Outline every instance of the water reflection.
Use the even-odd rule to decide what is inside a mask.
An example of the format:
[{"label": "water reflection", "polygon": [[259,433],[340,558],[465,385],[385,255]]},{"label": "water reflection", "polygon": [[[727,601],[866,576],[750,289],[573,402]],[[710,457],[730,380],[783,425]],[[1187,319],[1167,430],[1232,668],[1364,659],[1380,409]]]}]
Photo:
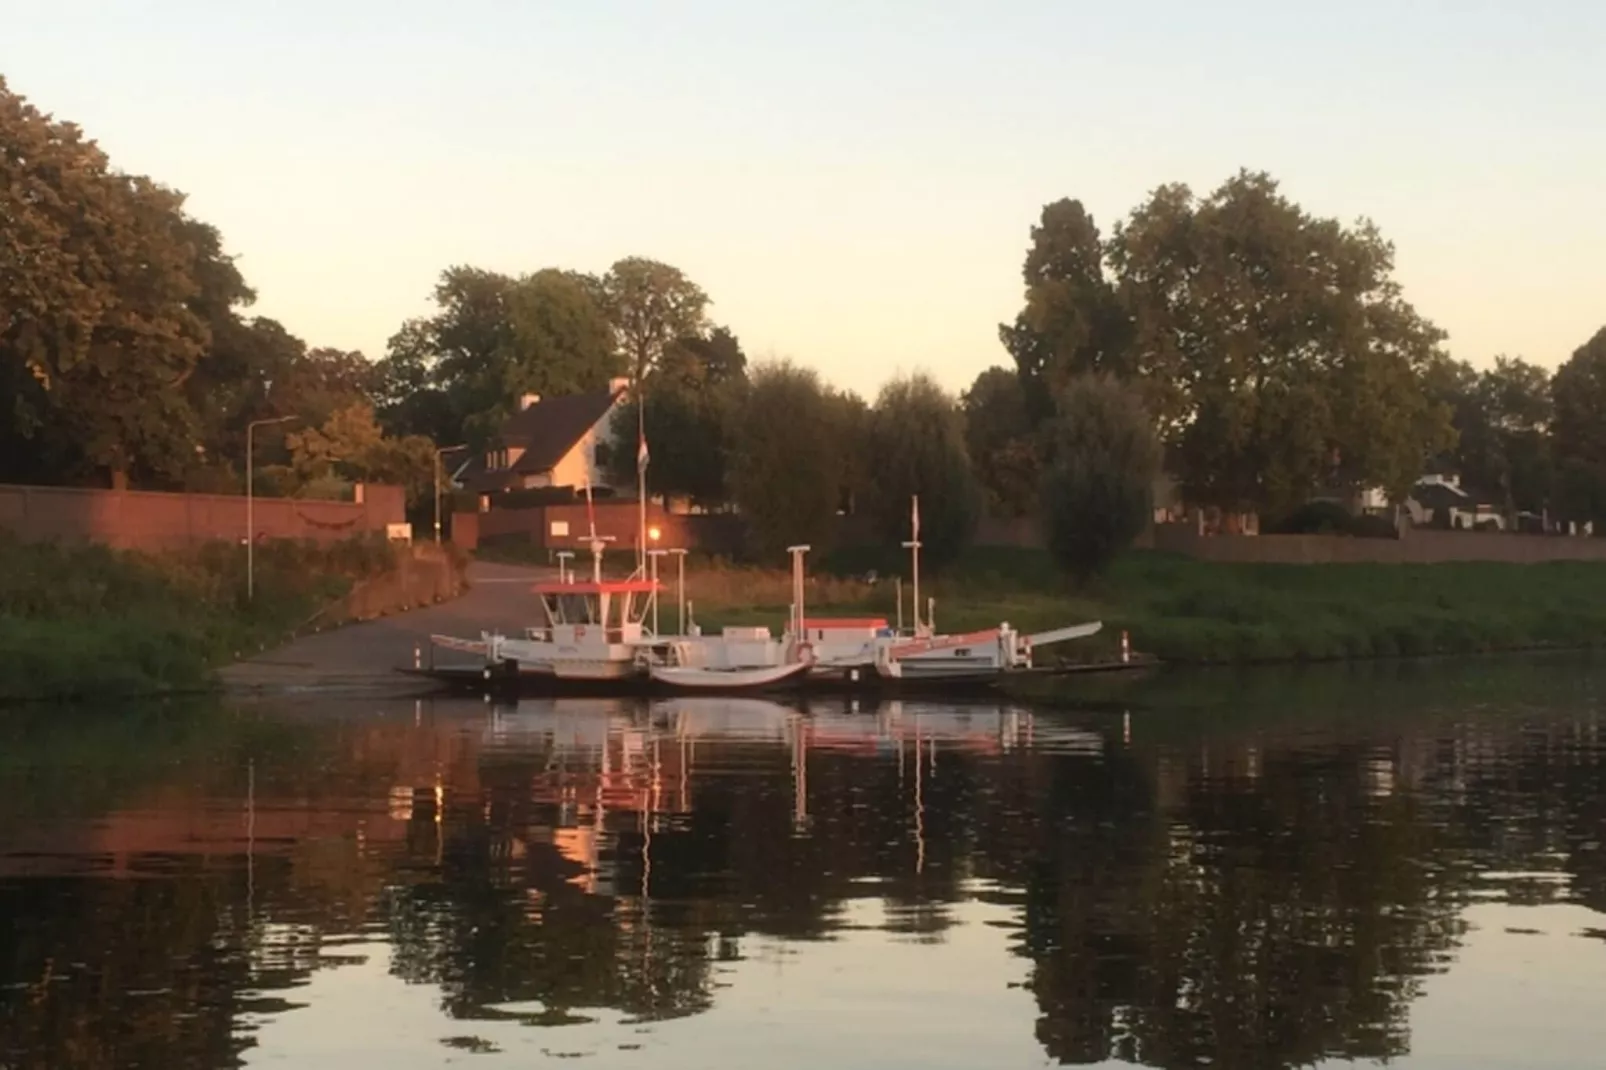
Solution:
[{"label": "water reflection", "polygon": [[[1603,770],[1591,668],[1563,676],[1530,668],[1466,703],[1452,668],[1422,678],[1332,677],[1316,701],[1290,684],[1257,707],[1252,689],[1223,689],[1217,705],[1186,707],[1162,694],[1128,714],[920,704],[789,706],[762,701],[431,703],[119,711],[115,716],[12,717],[0,740],[0,1066],[213,1067],[285,1058],[300,1065],[430,1065],[587,1054],[595,1065],[869,1064],[937,1066],[1123,1062],[1162,1066],[1301,1066],[1336,1060],[1432,1062],[1470,1023],[1451,1015],[1462,957],[1478,964],[1489,940],[1516,942],[1506,968],[1555,1007],[1606,980]],[[1602,1030],[1584,1013],[1564,1027],[1557,1065],[1592,1065]]]}]

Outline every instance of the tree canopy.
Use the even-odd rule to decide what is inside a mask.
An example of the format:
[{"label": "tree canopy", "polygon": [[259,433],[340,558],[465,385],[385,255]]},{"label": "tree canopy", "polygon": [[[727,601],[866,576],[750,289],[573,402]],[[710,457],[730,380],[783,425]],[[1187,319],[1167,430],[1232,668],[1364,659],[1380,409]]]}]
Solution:
[{"label": "tree canopy", "polygon": [[971,539],[981,512],[981,495],[966,452],[963,419],[953,399],[928,375],[917,374],[892,380],[882,388],[869,414],[865,454],[874,460],[868,478],[866,510],[883,542],[895,545],[911,537],[911,501],[919,497],[921,553],[935,571],[952,561]]},{"label": "tree canopy", "polygon": [[731,493],[739,507],[754,550],[765,560],[781,560],[787,545],[822,544],[831,537],[843,490],[844,454],[839,436],[841,408],[834,404],[816,372],[784,360],[761,363],[752,370],[749,386],[732,426],[732,452],[728,459]]},{"label": "tree canopy", "polygon": [[1059,392],[1052,427],[1051,460],[1042,490],[1044,534],[1050,551],[1065,570],[1082,581],[1100,572],[1145,529],[1149,522],[1153,484],[1160,471],[1160,451],[1151,420],[1135,390],[1107,375],[1074,376]]}]

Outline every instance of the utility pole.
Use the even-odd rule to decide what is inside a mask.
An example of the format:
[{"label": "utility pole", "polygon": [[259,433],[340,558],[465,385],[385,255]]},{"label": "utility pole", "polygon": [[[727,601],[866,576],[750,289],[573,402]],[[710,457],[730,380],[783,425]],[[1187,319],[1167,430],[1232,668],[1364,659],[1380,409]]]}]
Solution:
[{"label": "utility pole", "polygon": [[248,601],[254,600],[254,547],[255,539],[254,510],[254,479],[253,475],[254,455],[254,431],[256,427],[287,423],[295,419],[294,414],[248,422],[247,430],[247,485],[246,504],[248,595]]}]

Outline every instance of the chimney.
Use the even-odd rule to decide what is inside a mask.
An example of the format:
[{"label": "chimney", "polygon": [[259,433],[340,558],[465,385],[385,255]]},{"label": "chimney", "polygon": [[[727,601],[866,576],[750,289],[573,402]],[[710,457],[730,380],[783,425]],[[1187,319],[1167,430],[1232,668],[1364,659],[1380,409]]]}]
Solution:
[{"label": "chimney", "polygon": [[520,396],[519,403],[519,409],[523,411],[539,403],[541,399],[540,395],[536,393],[525,393]]},{"label": "chimney", "polygon": [[615,377],[610,379],[609,384],[610,393],[616,394],[622,392],[627,391],[630,385],[631,381],[628,377]]}]

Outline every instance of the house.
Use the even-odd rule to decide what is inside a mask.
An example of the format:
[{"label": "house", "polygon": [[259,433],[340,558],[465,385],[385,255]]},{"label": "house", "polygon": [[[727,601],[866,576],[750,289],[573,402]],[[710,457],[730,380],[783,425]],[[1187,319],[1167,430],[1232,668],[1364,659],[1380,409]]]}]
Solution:
[{"label": "house", "polygon": [[581,488],[587,485],[605,492],[611,490],[610,455],[621,439],[615,424],[628,387],[628,379],[617,378],[604,390],[543,399],[535,393],[521,396],[518,410],[505,422],[492,445],[482,454],[469,458],[454,475],[454,482],[482,495],[515,490]]},{"label": "house", "polygon": [[1473,530],[1491,525],[1501,531],[1509,528],[1508,519],[1494,494],[1464,486],[1458,475],[1451,473],[1429,473],[1418,479],[1404,505],[1414,525]]}]

